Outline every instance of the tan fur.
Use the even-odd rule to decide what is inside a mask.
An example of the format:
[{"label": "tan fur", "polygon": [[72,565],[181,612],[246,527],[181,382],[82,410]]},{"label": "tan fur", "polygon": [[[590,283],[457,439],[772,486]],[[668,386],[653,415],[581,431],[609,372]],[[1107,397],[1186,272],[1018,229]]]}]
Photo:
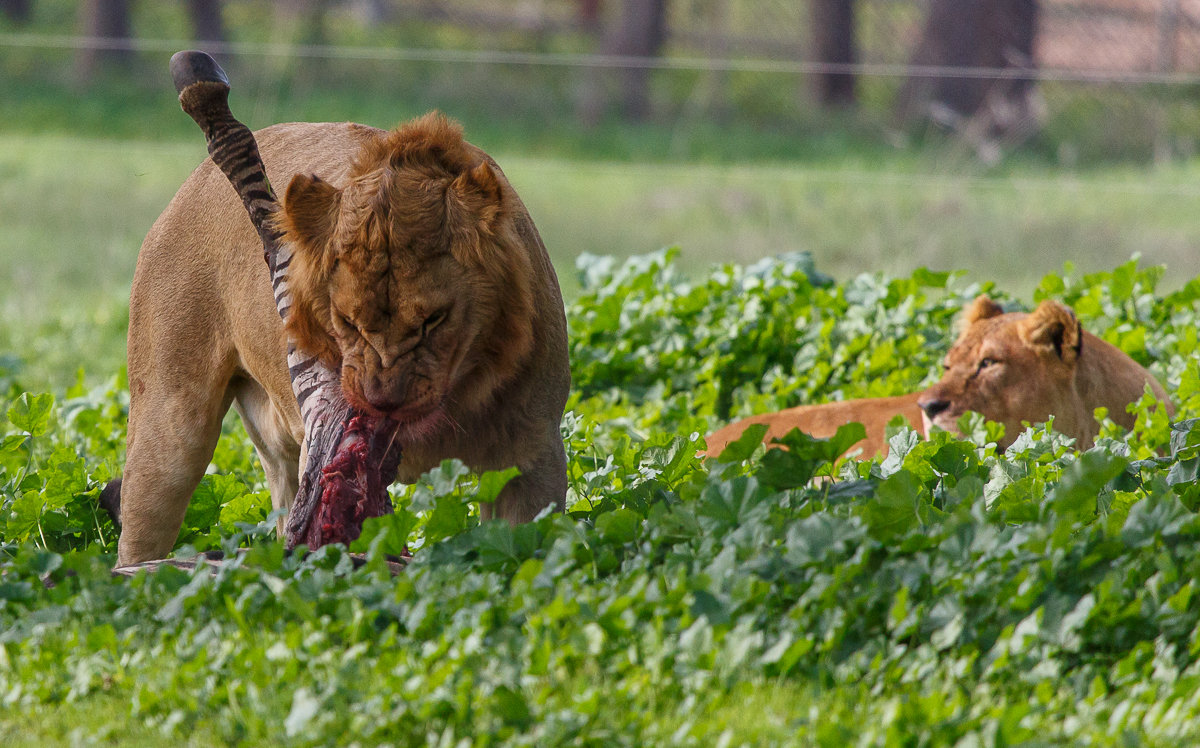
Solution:
[{"label": "tan fur", "polygon": [[923,434],[922,413],[916,402],[921,393],[912,393],[893,397],[867,398],[820,404],[800,406],[773,413],[755,415],[728,425],[715,432],[706,439],[708,457],[718,457],[729,443],[736,440],[751,425],[762,423],[769,426],[763,440],[769,441],[780,437],[797,428],[810,435],[820,438],[829,438],[835,434],[839,426],[853,422],[863,423],[868,437],[854,444],[847,453],[859,451],[859,456],[868,457],[887,452],[886,426],[897,415],[903,416],[911,427]]},{"label": "tan fur", "polygon": [[[278,224],[297,250],[289,273],[294,297],[287,330],[305,349],[340,367],[347,399],[358,407],[401,419],[404,456],[398,478],[409,482],[445,458],[457,457],[478,471],[516,466],[523,472],[483,514],[525,522],[547,505],[561,506],[566,489],[565,460],[559,425],[569,386],[564,310],[553,268],[526,209],[492,159],[465,142],[457,126],[434,114],[387,132],[353,124],[283,124],[256,133],[271,184],[287,186]],[[285,364],[286,331],[276,311],[259,240],[223,174],[207,159],[188,179],[152,228],[141,249],[130,302],[129,367],[131,398],[127,460],[121,492],[122,533],[118,560],[123,564],[164,556],[173,545],[191,493],[209,463],[227,406],[235,403],[263,462],[275,506],[288,506],[295,495],[303,427]]]},{"label": "tan fur", "polygon": [[1023,423],[1045,423],[1053,414],[1055,430],[1074,438],[1079,449],[1091,448],[1098,429],[1093,410],[1104,406],[1112,420],[1129,429],[1136,419],[1126,411],[1127,405],[1141,397],[1147,384],[1172,415],[1175,410],[1159,382],[1145,369],[1113,345],[1083,330],[1072,310],[1057,301],[1045,300],[1031,313],[1006,313],[994,302],[983,295],[965,308],[959,337],[944,359],[945,371],[940,381],[920,396],[926,429],[934,426],[955,432],[958,419],[967,411],[976,411],[1006,427],[1001,447],[1007,447],[1024,429]]}]

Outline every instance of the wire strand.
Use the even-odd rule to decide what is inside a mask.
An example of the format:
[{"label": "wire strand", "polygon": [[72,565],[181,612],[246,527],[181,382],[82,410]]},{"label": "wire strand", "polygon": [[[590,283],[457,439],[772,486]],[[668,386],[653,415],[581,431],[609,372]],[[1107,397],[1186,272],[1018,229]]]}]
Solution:
[{"label": "wire strand", "polygon": [[[692,56],[649,57],[582,53],[556,53],[495,50],[441,49],[414,47],[383,47],[237,42],[202,42],[205,51],[215,54],[247,56],[399,62],[437,62],[451,64],[475,64],[716,72],[746,72],[809,75],[849,74],[876,77],[957,78],[1077,83],[1142,85],[1155,84],[1182,85],[1200,83],[1200,73],[1122,71],[1109,69],[1075,70],[1048,68],[1002,68],[917,65],[894,63],[831,63],[814,61]],[[0,33],[0,47],[16,48],[126,51],[146,53],[170,53],[195,46],[199,43],[191,39],[120,39],[84,36]]]}]

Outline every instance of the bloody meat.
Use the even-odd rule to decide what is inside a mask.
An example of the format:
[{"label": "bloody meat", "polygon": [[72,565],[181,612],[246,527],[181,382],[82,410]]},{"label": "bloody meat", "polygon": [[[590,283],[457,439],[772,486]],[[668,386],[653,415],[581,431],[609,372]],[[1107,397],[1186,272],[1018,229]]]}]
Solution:
[{"label": "bloody meat", "polygon": [[322,469],[319,481],[320,501],[302,541],[312,548],[334,542],[348,544],[361,535],[362,523],[366,518],[385,515],[393,511],[387,487],[394,477],[401,455],[399,445],[395,445],[396,424],[384,419],[358,413],[347,423],[344,434],[335,454]]}]

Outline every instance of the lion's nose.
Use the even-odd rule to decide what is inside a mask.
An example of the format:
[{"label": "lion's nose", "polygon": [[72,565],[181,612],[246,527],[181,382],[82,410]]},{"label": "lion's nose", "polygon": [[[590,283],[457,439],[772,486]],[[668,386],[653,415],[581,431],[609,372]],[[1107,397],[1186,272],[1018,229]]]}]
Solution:
[{"label": "lion's nose", "polygon": [[947,400],[934,398],[922,399],[918,401],[918,405],[929,419],[932,419],[949,408],[951,403]]},{"label": "lion's nose", "polygon": [[398,382],[385,380],[374,376],[363,383],[363,396],[370,405],[380,411],[386,412],[398,409],[403,403],[404,399],[402,390]]}]

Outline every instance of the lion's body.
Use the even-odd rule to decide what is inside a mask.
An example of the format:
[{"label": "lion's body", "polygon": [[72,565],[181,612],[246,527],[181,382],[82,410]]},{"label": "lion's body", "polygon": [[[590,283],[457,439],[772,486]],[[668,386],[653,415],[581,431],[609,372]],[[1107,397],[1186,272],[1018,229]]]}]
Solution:
[{"label": "lion's body", "polygon": [[[131,399],[127,457],[120,494],[123,529],[119,552],[121,564],[163,556],[173,545],[191,494],[210,461],[227,407],[234,403],[261,457],[275,506],[288,506],[296,491],[303,427],[285,360],[287,337],[275,304],[260,241],[228,181],[208,159],[187,180],[149,232],[140,252],[131,295],[128,350]],[[449,364],[423,360],[424,369],[405,373],[404,387],[387,389],[400,374],[395,358],[418,356],[390,350],[402,334],[364,327],[372,379],[346,394],[369,408],[383,401],[400,412],[411,399],[413,426],[405,433],[399,479],[411,481],[444,458],[459,458],[477,471],[518,466],[522,473],[497,500],[495,515],[514,521],[526,521],[548,504],[561,507],[566,488],[565,459],[559,425],[569,386],[565,316],[554,270],[530,217],[496,165],[481,151],[460,141],[457,157],[488,165],[477,169],[504,210],[487,214],[513,257],[498,262],[485,257],[469,269],[431,279],[420,276],[420,263],[395,248],[385,265],[394,275],[385,299],[367,298],[362,307],[382,307],[383,317],[401,313],[434,291],[456,302],[441,332],[432,333],[429,317],[419,322],[418,355],[428,347],[448,348]],[[362,173],[361,153],[378,147],[387,133],[358,124],[294,124],[270,126],[256,134],[271,183],[286,186],[297,175],[315,174],[333,188],[343,188],[355,169]],[[490,261],[521,272],[520,282],[487,283]],[[348,273],[365,272],[365,266],[333,276],[345,298]],[[448,267],[460,259],[443,250],[435,261]],[[426,117],[414,135],[443,125]],[[395,162],[385,176],[406,176],[405,165]],[[392,199],[391,210],[402,214],[403,200]],[[369,367],[354,359],[357,377]],[[336,340],[348,340],[353,332],[337,331]]]},{"label": "lion's body", "polygon": [[1083,330],[1071,309],[1057,302],[1045,301],[1032,313],[1006,313],[991,300],[982,296],[966,308],[959,337],[945,357],[945,370],[941,379],[921,396],[927,429],[933,425],[954,432],[957,421],[966,411],[975,411],[1006,427],[1002,447],[1008,446],[1023,430],[1023,423],[1041,423],[1053,416],[1055,430],[1075,439],[1078,449],[1090,448],[1099,429],[1093,411],[1103,406],[1115,423],[1130,429],[1136,418],[1127,411],[1127,406],[1141,398],[1147,385],[1172,415],[1175,410],[1161,384],[1142,366],[1113,345]]},{"label": "lion's body", "polygon": [[706,438],[708,456],[717,457],[729,443],[738,439],[749,426],[756,424],[766,424],[769,428],[763,438],[767,441],[780,437],[797,428],[813,437],[830,438],[844,424],[854,422],[863,423],[867,436],[849,449],[848,454],[859,450],[858,455],[868,458],[887,451],[886,426],[897,416],[903,416],[910,426],[923,434],[922,414],[917,402],[920,392],[891,397],[869,398],[800,406],[773,413],[754,415],[721,428]]}]

